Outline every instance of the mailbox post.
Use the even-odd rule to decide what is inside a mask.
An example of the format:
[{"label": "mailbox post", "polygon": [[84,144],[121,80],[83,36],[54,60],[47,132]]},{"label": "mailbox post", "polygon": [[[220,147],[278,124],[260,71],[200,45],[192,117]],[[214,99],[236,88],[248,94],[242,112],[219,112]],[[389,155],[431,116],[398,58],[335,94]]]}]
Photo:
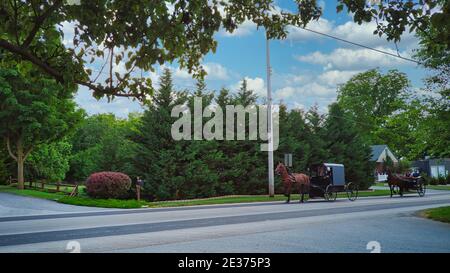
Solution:
[{"label": "mailbox post", "polygon": [[140,195],[141,187],[143,187],[144,181],[139,177],[137,177],[136,184],[136,188],[137,200],[140,201]]}]

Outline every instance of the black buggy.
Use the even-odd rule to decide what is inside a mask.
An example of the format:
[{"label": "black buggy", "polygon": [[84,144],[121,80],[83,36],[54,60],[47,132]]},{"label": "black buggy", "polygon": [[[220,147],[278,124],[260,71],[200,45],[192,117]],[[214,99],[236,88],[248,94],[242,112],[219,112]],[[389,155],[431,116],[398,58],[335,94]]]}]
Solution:
[{"label": "black buggy", "polygon": [[355,201],[358,196],[358,186],[354,183],[345,181],[345,170],[343,164],[327,163],[323,163],[319,164],[315,164],[310,167],[310,183],[309,198],[324,198],[328,201],[332,201],[336,200],[338,192],[345,192],[347,196],[350,201]]}]

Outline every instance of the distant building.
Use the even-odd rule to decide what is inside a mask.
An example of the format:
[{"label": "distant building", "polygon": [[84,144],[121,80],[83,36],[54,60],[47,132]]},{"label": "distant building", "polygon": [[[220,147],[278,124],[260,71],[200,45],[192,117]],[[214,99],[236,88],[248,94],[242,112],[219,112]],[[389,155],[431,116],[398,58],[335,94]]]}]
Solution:
[{"label": "distant building", "polygon": [[371,145],[372,152],[370,161],[374,162],[376,163],[375,167],[374,174],[376,181],[385,181],[387,180],[387,176],[385,172],[385,165],[386,161],[390,160],[394,165],[399,163],[399,161],[392,151],[391,151],[387,145],[373,145],[372,147]]},{"label": "distant building", "polygon": [[416,168],[421,172],[425,173],[429,176],[432,177],[437,178],[441,176],[445,177],[449,175],[450,173],[450,158],[443,158],[439,159],[428,159],[413,161],[411,164],[412,167]]}]

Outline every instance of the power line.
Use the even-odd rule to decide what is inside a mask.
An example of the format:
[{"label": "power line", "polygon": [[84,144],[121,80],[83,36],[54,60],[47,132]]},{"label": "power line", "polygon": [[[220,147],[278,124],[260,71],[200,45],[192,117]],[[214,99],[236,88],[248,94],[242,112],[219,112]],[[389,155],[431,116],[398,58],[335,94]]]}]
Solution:
[{"label": "power line", "polygon": [[416,60],[398,55],[385,51],[374,48],[358,43],[350,41],[328,34],[317,31],[310,29],[302,27],[301,29],[320,35],[340,41],[346,43],[361,47],[367,49],[380,53],[388,55],[394,57],[399,58],[406,61],[413,62],[417,64],[421,65],[422,63]]}]

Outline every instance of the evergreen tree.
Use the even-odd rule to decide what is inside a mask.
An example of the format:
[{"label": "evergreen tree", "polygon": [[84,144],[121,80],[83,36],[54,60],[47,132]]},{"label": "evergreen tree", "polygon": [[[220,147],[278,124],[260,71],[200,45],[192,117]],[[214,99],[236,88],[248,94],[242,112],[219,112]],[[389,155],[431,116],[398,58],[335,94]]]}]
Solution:
[{"label": "evergreen tree", "polygon": [[308,143],[309,133],[310,133],[305,122],[304,113],[298,109],[287,111],[286,105],[281,104],[279,112],[280,126],[279,130],[280,134],[280,143],[277,155],[277,161],[284,161],[284,153],[291,153],[293,156],[293,171],[298,172],[304,172],[306,171],[311,151],[310,144]]},{"label": "evergreen tree", "polygon": [[317,105],[309,109],[310,110],[306,113],[307,129],[307,142],[310,148],[308,161],[307,166],[309,166],[313,164],[324,163],[324,159],[328,157],[328,152],[326,148],[326,141],[324,137],[324,130],[323,126],[324,120],[324,116],[319,113]]},{"label": "evergreen tree", "polygon": [[336,103],[329,105],[329,113],[324,125],[324,138],[329,155],[326,160],[330,162],[344,164],[345,168],[346,181],[358,184],[361,189],[367,189],[373,181],[373,167],[369,160],[371,152],[369,146],[364,142],[363,138],[359,135],[354,123],[344,112],[342,108]]},{"label": "evergreen tree", "polygon": [[239,104],[243,105],[244,107],[250,105],[255,104],[257,99],[257,95],[253,93],[255,92],[254,91],[249,89],[248,88],[247,80],[244,78],[241,85],[236,97],[236,102]]},{"label": "evergreen tree", "polygon": [[[221,186],[219,182],[220,167],[223,163],[223,153],[218,149],[219,143],[215,140],[205,140],[203,134],[203,129],[206,122],[210,119],[214,118],[214,112],[210,118],[202,118],[201,126],[196,130],[202,130],[201,136],[203,140],[192,140],[187,144],[185,154],[185,182],[181,194],[182,197],[192,198],[214,196],[222,193]],[[214,97],[214,93],[208,91],[204,80],[197,80],[196,89],[188,100],[191,113],[194,114],[194,98],[201,98],[202,104],[202,114],[207,107],[211,107]],[[194,115],[192,115],[193,134],[195,134],[194,121]]]},{"label": "evergreen tree", "polygon": [[162,200],[176,197],[182,186],[185,181],[182,167],[183,141],[176,142],[171,135],[171,126],[175,120],[171,115],[172,106],[184,103],[185,97],[183,93],[175,93],[173,89],[172,75],[169,69],[165,69],[160,80],[160,87],[152,97],[153,103],[149,105],[142,118],[141,124],[138,126],[136,134],[133,138],[137,144],[136,149],[136,155],[134,165],[136,170],[136,174],[143,177],[145,181],[144,185],[145,193],[152,199],[157,199]]},{"label": "evergreen tree", "polygon": [[[248,140],[249,126],[249,118],[247,114],[244,128],[246,131],[246,140],[233,141],[229,144],[233,144],[226,152],[228,155],[229,165],[226,173],[233,183],[236,194],[262,194],[267,193],[267,164],[264,163],[267,162],[267,153],[260,152],[261,141]],[[233,100],[235,106],[240,105],[245,107],[256,104],[257,97],[252,89],[248,89],[247,81],[244,79],[240,88]],[[235,114],[235,124],[237,124],[237,118]]]},{"label": "evergreen tree", "polygon": [[226,105],[230,105],[232,102],[232,98],[230,95],[230,91],[226,88],[222,88],[219,93],[219,95],[215,98],[215,102],[221,107],[224,112],[225,110]]}]

